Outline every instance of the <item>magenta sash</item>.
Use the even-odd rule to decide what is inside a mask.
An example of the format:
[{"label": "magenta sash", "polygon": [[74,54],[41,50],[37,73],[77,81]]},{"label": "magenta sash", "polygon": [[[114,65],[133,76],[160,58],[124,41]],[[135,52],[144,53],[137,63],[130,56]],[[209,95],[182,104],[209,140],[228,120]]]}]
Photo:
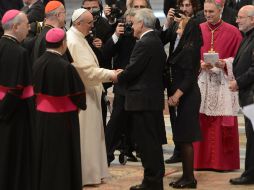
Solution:
[{"label": "magenta sash", "polygon": [[[24,87],[23,92],[20,98],[23,99],[25,99],[33,96],[34,95],[33,86],[26,86],[28,87]],[[0,100],[1,100],[5,97],[6,93],[10,90],[10,88],[2,86],[0,86]]]},{"label": "magenta sash", "polygon": [[38,111],[52,113],[58,113],[69,112],[78,110],[77,106],[74,104],[73,103],[68,96],[63,96],[59,97],[43,95],[42,94],[38,94],[36,98],[37,108],[36,108]]},{"label": "magenta sash", "polygon": [[2,100],[5,96],[8,91],[8,88],[1,86],[0,87],[0,100]]},{"label": "magenta sash", "polygon": [[34,93],[33,86],[26,86],[28,87],[24,87],[23,92],[21,98],[22,99],[24,99],[34,96]]}]

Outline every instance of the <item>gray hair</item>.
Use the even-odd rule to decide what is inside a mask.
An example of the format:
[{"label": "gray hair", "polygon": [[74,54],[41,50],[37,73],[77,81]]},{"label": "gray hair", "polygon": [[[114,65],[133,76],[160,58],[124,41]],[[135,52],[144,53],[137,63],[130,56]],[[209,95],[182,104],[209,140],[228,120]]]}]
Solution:
[{"label": "gray hair", "polygon": [[21,14],[20,13],[12,19],[10,20],[6,23],[2,25],[2,27],[4,31],[8,30],[12,30],[10,29],[14,26],[12,25],[19,24],[22,22],[22,18],[20,16]]},{"label": "gray hair", "polygon": [[143,21],[145,27],[148,28],[155,28],[156,18],[154,15],[152,10],[147,8],[142,8],[144,9],[136,9],[133,14],[134,14],[135,19],[138,21]]},{"label": "gray hair", "polygon": [[137,9],[131,8],[130,8],[126,10],[124,14],[124,17],[129,16],[135,16],[135,10]]},{"label": "gray hair", "polygon": [[205,3],[211,3],[215,5],[217,9],[222,10],[224,6],[224,1],[223,0],[219,0],[222,2],[220,3],[215,0],[205,0],[204,4]]}]

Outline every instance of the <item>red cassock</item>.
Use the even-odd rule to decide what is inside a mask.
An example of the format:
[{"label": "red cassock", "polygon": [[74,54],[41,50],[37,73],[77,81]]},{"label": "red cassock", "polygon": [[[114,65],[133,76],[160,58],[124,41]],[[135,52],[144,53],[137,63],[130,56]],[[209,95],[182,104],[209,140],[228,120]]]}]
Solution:
[{"label": "red cassock", "polygon": [[[239,152],[239,147],[238,124],[236,116],[227,115],[208,115],[204,113],[200,113],[200,122],[202,134],[202,141],[194,143],[194,169],[204,169],[227,170],[232,170],[239,169],[240,165]],[[214,51],[219,53],[219,58],[224,59],[235,56],[242,39],[241,34],[237,28],[227,23],[221,21],[215,25],[208,24],[207,22],[200,24],[203,40],[203,45],[201,49],[201,56],[203,60],[203,53],[208,52],[211,48],[211,44],[212,34],[211,30],[214,30],[213,41],[213,47]]]}]

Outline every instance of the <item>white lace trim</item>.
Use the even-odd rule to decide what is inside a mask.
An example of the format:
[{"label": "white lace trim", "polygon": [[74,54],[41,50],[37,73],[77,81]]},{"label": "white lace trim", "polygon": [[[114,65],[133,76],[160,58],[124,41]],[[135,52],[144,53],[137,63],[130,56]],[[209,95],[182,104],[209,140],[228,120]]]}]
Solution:
[{"label": "white lace trim", "polygon": [[239,110],[238,92],[231,92],[228,86],[228,82],[234,78],[232,70],[232,66],[233,58],[231,57],[223,60],[227,61],[226,62],[227,71],[228,75],[223,70],[218,68],[214,68],[209,71],[202,70],[199,76],[198,83],[200,88],[201,94],[201,101],[200,112],[210,116],[236,116]]}]

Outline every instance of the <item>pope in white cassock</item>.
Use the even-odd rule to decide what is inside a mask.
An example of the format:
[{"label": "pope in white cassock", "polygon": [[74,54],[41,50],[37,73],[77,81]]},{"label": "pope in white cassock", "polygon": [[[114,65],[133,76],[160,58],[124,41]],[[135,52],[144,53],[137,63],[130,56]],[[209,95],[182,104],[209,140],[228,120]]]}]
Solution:
[{"label": "pope in white cassock", "polygon": [[108,82],[115,77],[115,71],[106,69],[100,67],[96,56],[85,38],[89,33],[93,25],[93,17],[91,13],[85,9],[81,8],[74,11],[72,18],[73,25],[67,33],[67,44],[74,61],[74,65],[78,72],[86,88],[87,111],[80,111],[79,117],[80,121],[80,132],[81,150],[82,172],[82,181],[83,185],[100,184],[103,178],[109,177],[106,152],[101,106],[101,97],[103,89],[102,82]]}]

